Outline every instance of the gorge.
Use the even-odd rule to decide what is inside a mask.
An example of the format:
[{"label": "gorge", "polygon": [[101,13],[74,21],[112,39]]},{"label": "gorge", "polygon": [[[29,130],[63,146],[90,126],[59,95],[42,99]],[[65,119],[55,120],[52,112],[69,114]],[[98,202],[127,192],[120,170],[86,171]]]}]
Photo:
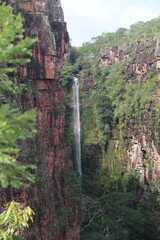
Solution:
[{"label": "gorge", "polygon": [[[100,35],[90,42],[84,43],[82,47],[70,46],[68,34],[60,0],[22,0],[16,3],[10,3],[15,13],[20,12],[24,19],[25,35],[37,40],[31,47],[33,54],[30,62],[16,65],[17,73],[7,73],[8,78],[20,89],[22,84],[26,84],[20,94],[11,96],[10,85],[0,86],[1,100],[1,105],[10,102],[24,112],[31,108],[36,109],[37,113],[36,123],[37,131],[25,140],[18,138],[18,145],[21,150],[17,160],[24,164],[35,164],[37,169],[30,169],[30,173],[35,176],[35,182],[28,187],[17,188],[11,185],[7,188],[1,188],[1,211],[4,204],[12,200],[18,202],[23,206],[29,205],[35,213],[34,221],[29,224],[29,228],[20,234],[19,239],[34,240],[154,240],[160,239],[160,197],[159,193],[160,175],[160,88],[160,53],[159,38],[160,18],[154,19],[145,23],[141,22],[133,25],[129,29],[121,28],[114,33],[108,33]],[[5,74],[0,79],[6,81]],[[0,139],[1,147],[5,143]]]}]

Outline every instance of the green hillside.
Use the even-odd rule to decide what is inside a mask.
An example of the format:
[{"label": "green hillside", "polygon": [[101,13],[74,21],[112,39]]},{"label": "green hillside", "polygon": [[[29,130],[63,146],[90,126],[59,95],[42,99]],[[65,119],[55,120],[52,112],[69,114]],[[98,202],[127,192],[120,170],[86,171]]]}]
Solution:
[{"label": "green hillside", "polygon": [[[64,67],[61,80],[65,89],[70,89],[72,74],[77,74],[80,83],[81,109],[82,151],[82,169],[83,173],[82,182],[83,204],[83,217],[81,233],[81,240],[100,240],[104,239],[113,240],[155,240],[160,239],[160,227],[158,220],[160,216],[159,197],[159,182],[154,181],[154,177],[155,167],[151,153],[153,142],[158,152],[160,144],[159,127],[160,114],[159,95],[159,82],[156,67],[159,51],[160,27],[160,19],[158,18],[145,23],[141,22],[131,25],[130,29],[119,28],[115,33],[105,33],[84,44],[81,48],[72,47],[71,52],[71,65]],[[137,147],[134,153],[135,145]]]}]

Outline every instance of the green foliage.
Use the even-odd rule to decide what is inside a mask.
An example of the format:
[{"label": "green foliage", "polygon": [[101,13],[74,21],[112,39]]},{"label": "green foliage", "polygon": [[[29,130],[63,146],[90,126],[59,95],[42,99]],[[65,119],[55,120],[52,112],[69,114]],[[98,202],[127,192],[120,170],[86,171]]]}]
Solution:
[{"label": "green foliage", "polygon": [[91,107],[87,106],[88,107],[84,106],[84,108],[82,105],[81,110],[81,138],[84,143],[84,144],[88,144],[93,142],[97,140],[97,133],[95,124],[93,116],[93,109]]},{"label": "green foliage", "polygon": [[[32,169],[36,169],[35,165],[29,164],[24,165],[19,159],[20,151],[20,143],[29,137],[33,137],[36,132],[36,110],[30,110],[23,113],[20,109],[14,107],[18,105],[17,100],[21,95],[25,87],[25,84],[20,84],[14,82],[14,78],[12,79],[8,77],[8,73],[16,71],[18,64],[23,64],[29,62],[29,59],[25,57],[33,55],[30,47],[37,39],[24,38],[23,33],[24,31],[22,18],[19,13],[18,15],[13,14],[13,10],[11,6],[6,6],[4,3],[0,2],[0,103],[1,101],[0,108],[0,183],[1,187],[5,188],[9,186],[12,187],[19,188],[23,186],[28,187],[30,182],[33,183],[35,179]],[[20,234],[24,229],[28,227],[28,222],[29,220],[33,221],[33,215],[34,213],[30,207],[28,206],[24,208],[17,202],[11,201],[5,205],[3,211],[0,215],[0,239],[6,240],[23,239],[16,235]]]},{"label": "green foliage", "polygon": [[13,236],[13,240],[23,240],[25,239],[18,236]]},{"label": "green foliage", "polygon": [[[84,219],[82,223],[81,230],[81,240],[90,238],[101,239],[120,240],[124,239],[129,240],[140,240],[144,239],[151,240],[159,240],[159,222],[158,220],[160,216],[160,207],[157,201],[156,194],[152,193],[147,193],[141,201],[137,196],[137,195],[134,189],[128,189],[128,192],[121,192],[119,191],[108,194],[104,194],[96,200],[96,201],[90,198],[84,196]],[[133,174],[130,178],[134,179]],[[137,181],[136,177],[134,181]]]},{"label": "green foliage", "polygon": [[75,65],[78,70],[87,69],[88,69],[92,66],[93,60],[93,58],[89,56],[86,56],[84,53],[84,56],[82,55],[79,56],[76,62],[76,65]]},{"label": "green foliage", "polygon": [[100,161],[101,151],[100,147],[96,144],[95,145],[90,143],[91,144],[82,145],[82,163],[83,169],[82,182],[82,186],[83,194],[84,194],[89,197],[95,199],[100,196],[103,192],[104,190],[102,186],[102,185],[99,184],[99,180],[98,177],[99,177],[97,169],[100,168]]},{"label": "green foliage", "polygon": [[0,215],[0,239],[4,240],[21,239],[17,235],[24,231],[24,229],[28,228],[29,227],[28,222],[30,219],[33,223],[33,217],[34,213],[32,209],[28,206],[23,208],[20,204],[20,203],[13,201],[6,203],[3,211]]},{"label": "green foliage", "polygon": [[[115,64],[111,67],[101,67],[95,64],[88,70],[88,78],[92,78],[92,81],[96,87],[90,90],[88,95],[88,89],[85,93],[85,83],[81,82],[82,94],[82,99],[83,103],[82,108],[82,135],[86,142],[95,138],[91,137],[96,133],[96,139],[93,141],[98,141],[101,145],[103,149],[106,144],[109,137],[111,133],[113,128],[117,127],[120,129],[124,129],[127,124],[137,124],[143,119],[147,119],[150,117],[149,114],[151,107],[153,112],[155,112],[157,123],[159,120],[159,105],[157,101],[156,94],[159,88],[158,79],[157,74],[152,74],[148,73],[147,80],[137,84],[126,81],[124,70],[124,65],[120,64]],[[90,112],[89,114],[86,112]]]},{"label": "green foliage", "polygon": [[60,207],[62,208],[58,208],[57,213],[58,221],[58,225],[60,229],[61,229],[65,228],[67,224],[66,219],[67,213],[65,208],[63,207],[64,208]]},{"label": "green foliage", "polygon": [[73,144],[75,137],[73,131],[73,109],[69,106],[67,104],[66,108],[65,117],[65,130],[64,134],[65,138],[65,143],[70,146],[73,146]]},{"label": "green foliage", "polygon": [[[108,68],[101,67],[100,68],[98,64],[93,64],[91,68],[87,71],[85,70],[86,75],[81,77],[80,81],[81,85],[82,104],[81,109],[82,109],[81,113],[82,125],[82,139],[84,138],[85,143],[97,142],[98,141],[101,145],[104,150],[107,140],[111,132],[113,119],[113,111],[110,99],[108,97],[106,94],[106,90],[104,84],[106,75],[108,75]],[[86,81],[82,82],[83,78],[89,78],[91,74],[92,80],[95,84],[96,88],[95,86],[92,90],[86,88],[85,82]]]},{"label": "green foliage", "polygon": [[61,84],[65,93],[65,104],[66,108],[65,115],[65,130],[64,134],[65,138],[65,143],[68,145],[72,146],[73,144],[74,139],[73,126],[73,110],[71,106],[72,104],[72,88],[73,78],[75,74],[75,66],[71,65],[66,65],[68,66],[64,66],[61,72],[60,78]]},{"label": "green foliage", "polygon": [[78,59],[79,53],[79,49],[78,48],[73,46],[72,48],[71,46],[70,55],[70,62],[71,64],[75,64],[77,57]]},{"label": "green foliage", "polygon": [[[158,81],[158,77],[156,73],[153,77],[151,77],[145,82],[140,83],[136,85],[135,84],[126,82],[125,77],[123,70],[123,66],[120,64],[115,64],[117,65],[113,65],[109,74],[106,78],[106,84],[107,94],[109,97],[112,103],[112,105],[114,109],[114,115],[115,119],[118,118],[121,123],[128,119],[129,120],[131,120],[135,118],[140,119],[145,113],[147,114],[153,102],[156,103],[156,99],[154,95],[157,89],[159,89]],[[157,111],[159,109],[158,105],[157,103],[156,107]]]},{"label": "green foliage", "polygon": [[[1,73],[12,72],[16,70],[16,68],[11,66],[12,67],[8,67],[7,64],[18,64],[16,63],[23,64],[30,61],[29,60],[28,58],[24,58],[25,54],[26,55],[32,56],[32,51],[28,48],[37,40],[35,39],[28,38],[28,37],[24,38],[23,34],[24,30],[22,20],[22,18],[20,14],[16,15],[12,13],[13,9],[8,5],[7,7],[4,3],[0,5],[0,30],[1,28],[0,35],[0,60],[1,66],[4,66],[0,70]],[[22,56],[21,58],[18,56]]]},{"label": "green foliage", "polygon": [[[84,172],[82,179],[82,192],[88,196],[83,198],[84,208],[84,219],[82,222],[81,239],[136,240],[156,240],[160,239],[160,228],[159,223],[160,211],[158,190],[151,189],[151,193],[145,193],[142,199],[142,190],[139,186],[139,173],[133,169],[126,173],[126,167],[128,160],[127,150],[131,145],[129,139],[134,130],[138,135],[144,125],[150,134],[158,134],[159,112],[158,94],[159,89],[158,76],[155,72],[148,72],[144,78],[136,76],[132,82],[132,72],[129,77],[127,70],[131,64],[136,64],[136,52],[133,47],[140,39],[141,43],[141,50],[146,53],[147,63],[149,57],[154,51],[155,40],[159,38],[160,30],[160,19],[158,18],[145,23],[139,22],[131,26],[130,29],[120,28],[114,33],[105,33],[84,44],[79,50],[80,55],[77,59],[75,65],[80,72],[79,76],[81,87],[82,156]],[[118,46],[119,50],[125,49],[127,51],[131,48],[130,58],[108,67],[99,65],[99,57],[113,46]],[[101,147],[93,153],[91,147]]]},{"label": "green foliage", "polygon": [[5,75],[4,74],[2,80],[1,78],[0,87],[0,101],[10,102],[11,103],[16,102],[17,98],[18,100],[20,96],[21,96],[23,91],[26,87],[26,85],[24,84],[20,84],[16,85],[13,81],[14,80],[10,79]]},{"label": "green foliage", "polygon": [[0,183],[3,187],[7,187],[11,185],[17,188],[21,186],[25,186],[29,185],[22,182],[22,177],[26,178],[29,181],[34,182],[34,176],[26,170],[31,169],[35,169],[35,166],[30,164],[26,165],[23,165],[16,159],[20,151],[19,147],[17,143],[18,140],[24,140],[28,137],[31,137],[36,132],[35,127],[36,121],[35,123],[35,118],[36,114],[35,110],[29,110],[24,113],[20,113],[18,109],[12,109],[9,104],[5,104],[0,107],[0,145],[0,164],[1,162],[0,171]]},{"label": "green foliage", "polygon": [[139,185],[139,172],[134,169],[130,169],[130,171],[125,173],[123,176],[122,181],[122,187],[124,192],[134,192],[136,193],[138,189]]},{"label": "green foliage", "polygon": [[69,187],[75,190],[79,188],[80,190],[81,182],[81,177],[78,175],[73,171],[71,171],[69,175],[67,177],[67,182],[68,180],[67,184]]},{"label": "green foliage", "polygon": [[67,66],[63,67],[63,69],[61,73],[60,80],[61,80],[61,84],[64,88],[65,86],[67,87],[71,85],[72,81],[75,71],[75,67],[72,65]]},{"label": "green foliage", "polygon": [[103,139],[100,140],[101,143],[105,144],[105,141],[107,134],[108,136],[111,131],[112,127],[113,115],[113,111],[110,99],[109,99],[104,91],[100,89],[96,89],[98,90],[93,90],[91,97],[91,101],[93,105],[93,110],[95,117],[97,126],[101,133]]},{"label": "green foliage", "polygon": [[106,78],[106,88],[107,94],[111,100],[112,102],[113,107],[116,108],[114,107],[118,108],[121,103],[123,103],[124,99],[124,95],[126,82],[124,72],[124,66],[121,64],[116,64],[112,66],[108,75]]},{"label": "green foliage", "polygon": [[[108,143],[106,152],[103,152],[101,165],[99,169],[99,182],[103,187],[103,188],[106,193],[110,193],[114,191],[124,191],[124,187],[122,183],[122,181],[124,181],[125,174],[124,174],[122,179],[123,166],[123,162],[125,162],[127,161],[126,156],[126,147],[123,141],[120,141],[118,147],[119,148],[115,148],[115,141],[110,140]],[[129,173],[129,176],[131,176],[131,173]],[[129,182],[126,182],[126,186],[128,183]]]},{"label": "green foliage", "polygon": [[81,48],[79,48],[79,51],[82,56],[87,56],[94,54],[94,56],[98,56],[99,52],[102,48],[113,46],[122,46],[129,44],[129,45],[134,44],[135,44],[136,41],[141,40],[147,45],[150,44],[150,40],[154,38],[155,37],[159,37],[160,31],[160,18],[156,18],[152,20],[147,22],[137,22],[137,23],[130,26],[130,29],[123,28],[119,28],[116,32],[111,32],[103,33],[99,36],[92,38],[90,42],[87,42],[83,44]]},{"label": "green foliage", "polygon": [[82,233],[81,236],[81,240],[87,240],[85,239],[90,240],[105,240],[106,239],[105,236],[104,236],[101,234],[94,231],[90,232],[88,232],[85,234]]},{"label": "green foliage", "polygon": [[7,64],[21,64],[29,61],[25,58],[20,58],[18,57],[26,54],[31,55],[31,50],[28,48],[36,41],[29,38],[23,38],[22,32],[24,32],[21,15],[12,14],[12,7],[1,4],[0,7],[0,28],[2,29],[0,33],[0,61],[1,65],[0,90],[0,94],[1,99],[6,101],[12,100],[12,104],[4,104],[0,106],[0,163],[1,163],[0,170],[0,183],[3,187],[7,187],[11,185],[17,188],[21,186],[28,186],[28,182],[26,183],[22,183],[22,177],[28,181],[34,182],[34,176],[26,170],[31,169],[35,169],[35,166],[30,164],[26,165],[22,165],[17,159],[20,152],[18,141],[24,140],[28,137],[31,137],[36,132],[35,127],[36,123],[35,119],[36,115],[36,111],[34,110],[27,111],[23,113],[17,108],[13,108],[16,96],[20,96],[25,86],[24,84],[18,85],[11,81],[5,73],[16,70],[14,66],[8,68]]}]

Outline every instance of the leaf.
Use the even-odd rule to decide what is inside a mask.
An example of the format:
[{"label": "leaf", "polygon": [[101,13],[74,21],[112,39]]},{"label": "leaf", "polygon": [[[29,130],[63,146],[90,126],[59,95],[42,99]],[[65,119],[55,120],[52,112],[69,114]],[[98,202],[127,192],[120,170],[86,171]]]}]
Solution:
[{"label": "leaf", "polygon": [[3,232],[1,230],[0,235],[0,237],[3,237],[0,239],[7,240],[7,235]]},{"label": "leaf", "polygon": [[[33,220],[33,218],[32,217],[34,213],[32,209],[28,206],[26,208],[22,209],[20,203],[13,201],[6,203],[4,210],[5,209],[0,215],[0,219],[1,225],[0,229],[1,231],[4,226],[4,231],[8,237],[19,233],[23,231],[24,229],[29,227],[28,223],[29,219]],[[9,218],[8,217],[7,213],[10,213]]]}]

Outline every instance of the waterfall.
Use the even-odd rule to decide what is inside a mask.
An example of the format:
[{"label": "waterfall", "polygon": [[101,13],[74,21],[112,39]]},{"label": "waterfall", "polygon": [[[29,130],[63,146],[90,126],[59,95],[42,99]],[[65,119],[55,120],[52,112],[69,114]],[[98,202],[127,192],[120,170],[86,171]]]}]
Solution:
[{"label": "waterfall", "polygon": [[80,116],[79,99],[79,82],[77,77],[74,77],[73,80],[73,107],[74,125],[75,143],[75,152],[76,168],[79,175],[82,175],[81,166],[81,139],[80,122]]}]

